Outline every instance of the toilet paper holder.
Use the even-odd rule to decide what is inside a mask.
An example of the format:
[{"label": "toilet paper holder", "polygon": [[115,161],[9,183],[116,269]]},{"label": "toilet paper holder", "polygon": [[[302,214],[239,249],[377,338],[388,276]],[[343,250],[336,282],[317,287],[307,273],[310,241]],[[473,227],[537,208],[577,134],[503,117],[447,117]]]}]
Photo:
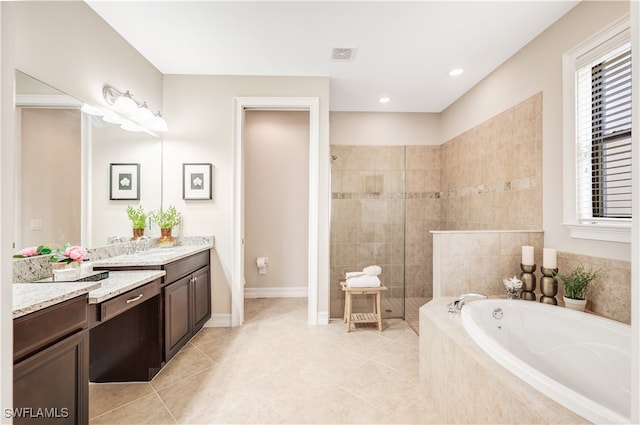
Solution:
[{"label": "toilet paper holder", "polygon": [[266,274],[266,270],[269,262],[268,257],[259,257],[256,259],[256,263],[258,270],[259,274]]}]

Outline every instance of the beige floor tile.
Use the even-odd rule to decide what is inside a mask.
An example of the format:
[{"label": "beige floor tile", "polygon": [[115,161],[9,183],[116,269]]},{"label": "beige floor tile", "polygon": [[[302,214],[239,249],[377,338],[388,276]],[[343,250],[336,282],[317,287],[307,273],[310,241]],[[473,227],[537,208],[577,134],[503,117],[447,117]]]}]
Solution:
[{"label": "beige floor tile", "polygon": [[387,346],[376,354],[371,358],[374,362],[410,376],[417,376],[419,369],[419,348],[397,343]]},{"label": "beige floor tile", "polygon": [[148,382],[142,383],[91,383],[89,386],[89,418],[94,418],[123,405],[153,393],[153,389]]},{"label": "beige floor tile", "polygon": [[315,398],[288,419],[290,423],[313,424],[380,424],[389,423],[390,419],[389,415],[374,404],[367,403],[358,397],[340,388],[335,387],[324,391],[317,394]]},{"label": "beige floor tile", "polygon": [[90,421],[90,425],[100,425],[104,424],[113,425],[126,425],[143,424],[164,425],[175,424],[177,423],[173,417],[156,394],[151,394],[120,407],[95,418]]},{"label": "beige floor tile", "polygon": [[420,386],[417,372],[412,376],[406,375],[386,366],[370,361],[344,375],[337,383],[340,388],[381,409],[388,413],[393,413],[398,409],[406,407],[414,402],[419,393]]},{"label": "beige floor tile", "polygon": [[[158,393],[147,397],[138,387],[124,387],[123,397],[109,386],[94,388],[90,400],[103,399],[93,405],[96,423],[172,423],[174,417],[178,424],[279,423],[333,424],[360,423],[418,423],[429,418],[429,408],[423,406],[424,393],[417,383],[418,369],[416,355],[418,340],[414,331],[402,320],[386,319],[383,333],[373,328],[359,328],[347,334],[342,320],[332,320],[328,326],[310,326],[306,324],[307,299],[248,299],[245,308],[245,325],[239,328],[203,328],[172,360],[146,387],[146,391]],[[143,413],[153,406],[156,412],[138,416],[137,407]]]},{"label": "beige floor tile", "polygon": [[212,366],[214,362],[197,348],[194,346],[186,346],[172,358],[158,374],[152,379],[151,384],[156,391],[166,387],[177,381],[193,375],[206,369]]}]

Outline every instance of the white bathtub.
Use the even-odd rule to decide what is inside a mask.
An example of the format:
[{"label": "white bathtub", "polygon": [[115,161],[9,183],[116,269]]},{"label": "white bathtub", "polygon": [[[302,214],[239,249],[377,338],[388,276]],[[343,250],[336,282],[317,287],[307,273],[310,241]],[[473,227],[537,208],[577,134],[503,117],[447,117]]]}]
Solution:
[{"label": "white bathtub", "polygon": [[[589,314],[537,302],[516,300],[490,299],[470,302],[462,309],[461,320],[465,329],[476,343],[494,359],[521,379],[560,404],[594,423],[630,423],[630,362],[631,326]],[[497,320],[492,312],[497,309],[502,309],[502,318]]]}]

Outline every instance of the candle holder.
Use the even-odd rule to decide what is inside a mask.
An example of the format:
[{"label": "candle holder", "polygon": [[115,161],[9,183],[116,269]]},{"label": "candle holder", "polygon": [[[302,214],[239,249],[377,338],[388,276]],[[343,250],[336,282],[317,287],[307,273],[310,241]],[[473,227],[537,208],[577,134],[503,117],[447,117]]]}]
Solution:
[{"label": "candle holder", "polygon": [[520,278],[522,281],[522,286],[521,299],[525,300],[536,301],[536,296],[534,292],[536,287],[536,277],[534,273],[536,269],[536,264],[530,265],[520,264],[522,272]]},{"label": "candle holder", "polygon": [[540,288],[542,295],[539,302],[555,305],[559,304],[558,303],[555,297],[558,292],[558,285],[557,281],[556,276],[558,272],[558,268],[549,268],[541,267],[542,276],[540,280]]}]

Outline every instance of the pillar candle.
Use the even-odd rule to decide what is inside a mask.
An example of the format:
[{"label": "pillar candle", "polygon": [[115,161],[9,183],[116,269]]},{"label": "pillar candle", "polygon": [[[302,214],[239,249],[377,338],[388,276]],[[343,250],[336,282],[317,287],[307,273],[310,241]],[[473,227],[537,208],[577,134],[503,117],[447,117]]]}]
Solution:
[{"label": "pillar candle", "polygon": [[521,263],[524,265],[534,265],[534,247],[532,246],[522,246],[522,258]]},{"label": "pillar candle", "polygon": [[553,269],[557,268],[557,250],[555,249],[544,248],[543,251],[543,267],[546,268]]}]

